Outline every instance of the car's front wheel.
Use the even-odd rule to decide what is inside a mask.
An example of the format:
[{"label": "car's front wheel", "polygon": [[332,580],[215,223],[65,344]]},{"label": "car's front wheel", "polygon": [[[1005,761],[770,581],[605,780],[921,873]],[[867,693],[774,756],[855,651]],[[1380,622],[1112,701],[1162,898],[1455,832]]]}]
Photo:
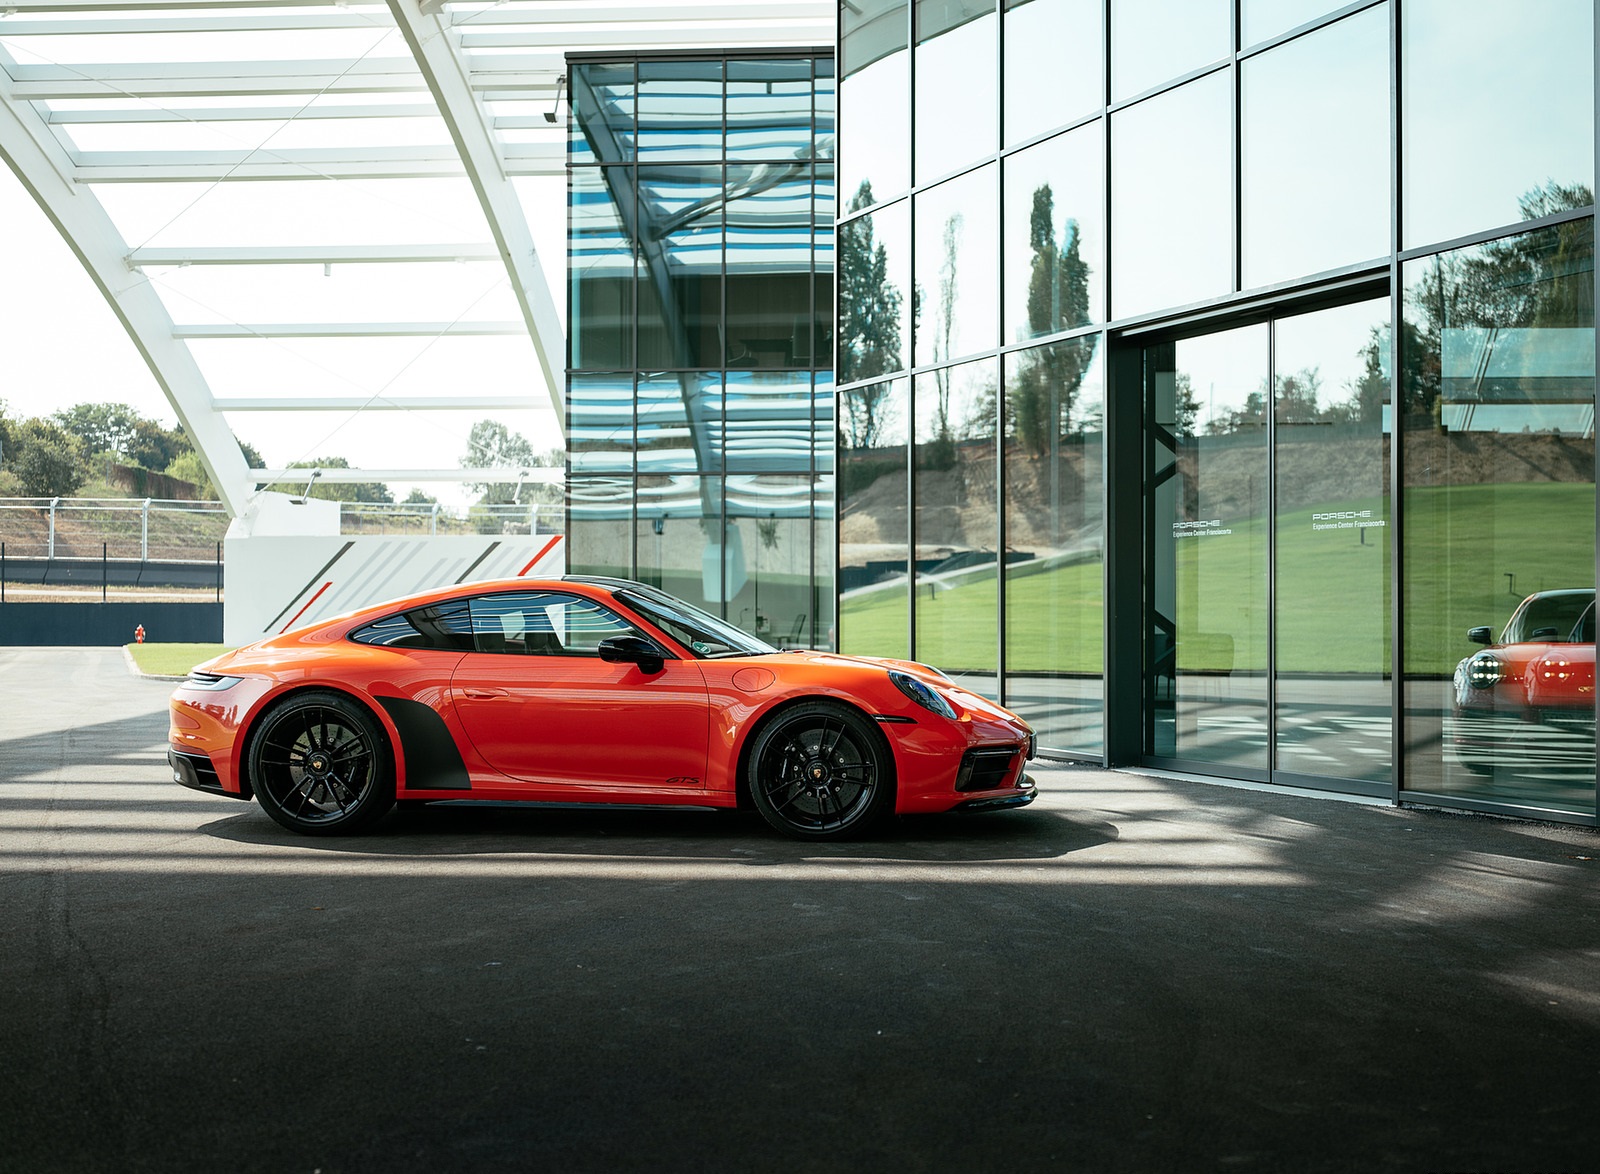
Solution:
[{"label": "car's front wheel", "polygon": [[359,704],[335,692],[301,693],[271,708],[254,726],[245,754],[250,783],[261,805],[274,820],[290,830],[313,835],[352,835],[370,828],[395,802],[394,778],[387,745],[377,721]]},{"label": "car's front wheel", "polygon": [[866,832],[893,809],[895,789],[892,759],[879,731],[855,711],[827,702],[807,702],[782,712],[758,733],[750,754],[748,779],[751,799],[767,823],[782,833],[799,839],[820,840],[848,838]]}]

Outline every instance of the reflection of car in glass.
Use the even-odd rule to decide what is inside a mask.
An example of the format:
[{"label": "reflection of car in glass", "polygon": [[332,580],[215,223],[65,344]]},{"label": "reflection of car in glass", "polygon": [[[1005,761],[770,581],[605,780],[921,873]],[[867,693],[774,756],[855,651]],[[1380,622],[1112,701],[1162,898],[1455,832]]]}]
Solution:
[{"label": "reflection of car in glass", "polygon": [[1521,602],[1496,643],[1489,627],[1472,628],[1466,635],[1471,642],[1488,646],[1459,662],[1453,676],[1453,714],[1458,720],[1458,741],[1471,738],[1470,719],[1475,716],[1495,716],[1542,720],[1554,716],[1592,714],[1595,700],[1595,592],[1591,590],[1557,590],[1535,593]]},{"label": "reflection of car in glass", "polygon": [[247,801],[253,794],[280,825],[308,834],[347,834],[370,828],[395,801],[472,799],[753,807],[777,830],[799,838],[830,839],[862,832],[888,814],[1023,806],[1036,794],[1023,768],[1034,749],[1033,733],[1020,718],[921,664],[776,648],[660,590],[621,580],[578,578],[480,583],[429,592],[320,623],[236,650],[199,667],[172,693],[169,759],[176,782]]}]

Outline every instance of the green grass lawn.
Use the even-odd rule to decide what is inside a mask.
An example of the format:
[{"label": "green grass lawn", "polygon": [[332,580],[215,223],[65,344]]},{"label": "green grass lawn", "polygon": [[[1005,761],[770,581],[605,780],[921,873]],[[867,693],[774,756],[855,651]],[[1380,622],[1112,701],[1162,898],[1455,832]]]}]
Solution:
[{"label": "green grass lawn", "polygon": [[[1446,674],[1473,648],[1464,635],[1471,626],[1502,626],[1520,599],[1536,590],[1593,586],[1594,490],[1588,484],[1532,483],[1410,489],[1405,520],[1407,672]],[[1388,670],[1391,643],[1389,526],[1358,529],[1317,530],[1309,509],[1282,514],[1277,525],[1278,667],[1283,672],[1376,674]],[[1268,530],[1260,519],[1232,525],[1230,536],[1177,541],[1172,572],[1179,588],[1178,666],[1186,671],[1266,669]],[[1012,671],[1101,672],[1103,604],[1102,563],[1042,561],[1007,567],[1008,664]],[[948,670],[994,671],[996,643],[996,576],[993,569],[934,589],[922,585],[918,600],[918,657]],[[903,586],[849,596],[841,602],[840,636],[844,652],[907,656],[907,593]],[[1338,502],[1340,510],[1368,510],[1386,521],[1381,500]]]},{"label": "green grass lawn", "polygon": [[161,676],[184,676],[195,666],[228,651],[230,646],[219,644],[181,643],[148,643],[125,645],[141,672]]}]

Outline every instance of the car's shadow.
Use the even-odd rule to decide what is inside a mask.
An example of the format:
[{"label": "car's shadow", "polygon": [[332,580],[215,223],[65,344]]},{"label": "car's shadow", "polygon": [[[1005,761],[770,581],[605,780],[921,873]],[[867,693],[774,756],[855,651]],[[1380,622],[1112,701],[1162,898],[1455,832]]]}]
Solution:
[{"label": "car's shadow", "polygon": [[1115,841],[1119,830],[1103,820],[1039,811],[907,816],[891,820],[866,838],[842,842],[806,843],[781,837],[753,814],[722,811],[463,803],[395,809],[372,833],[357,837],[309,837],[287,832],[257,808],[204,825],[203,833],[237,843],[383,856],[434,857],[522,854],[690,859],[764,865],[823,859],[934,863],[1048,859]]}]

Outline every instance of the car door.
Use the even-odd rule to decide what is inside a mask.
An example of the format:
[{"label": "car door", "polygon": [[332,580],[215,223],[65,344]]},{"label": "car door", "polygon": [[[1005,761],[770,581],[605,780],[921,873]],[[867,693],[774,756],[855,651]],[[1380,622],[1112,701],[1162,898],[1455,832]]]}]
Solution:
[{"label": "car door", "polygon": [[607,636],[638,635],[660,643],[600,603],[580,594],[555,591],[516,591],[474,597],[470,602],[474,647],[457,666],[451,682],[451,700],[460,723],[485,761],[506,776],[533,784],[586,788],[696,788],[704,785],[709,723],[708,691],[701,671],[693,660],[664,659],[659,672],[648,673],[634,663],[610,663],[599,658],[598,643]]}]

